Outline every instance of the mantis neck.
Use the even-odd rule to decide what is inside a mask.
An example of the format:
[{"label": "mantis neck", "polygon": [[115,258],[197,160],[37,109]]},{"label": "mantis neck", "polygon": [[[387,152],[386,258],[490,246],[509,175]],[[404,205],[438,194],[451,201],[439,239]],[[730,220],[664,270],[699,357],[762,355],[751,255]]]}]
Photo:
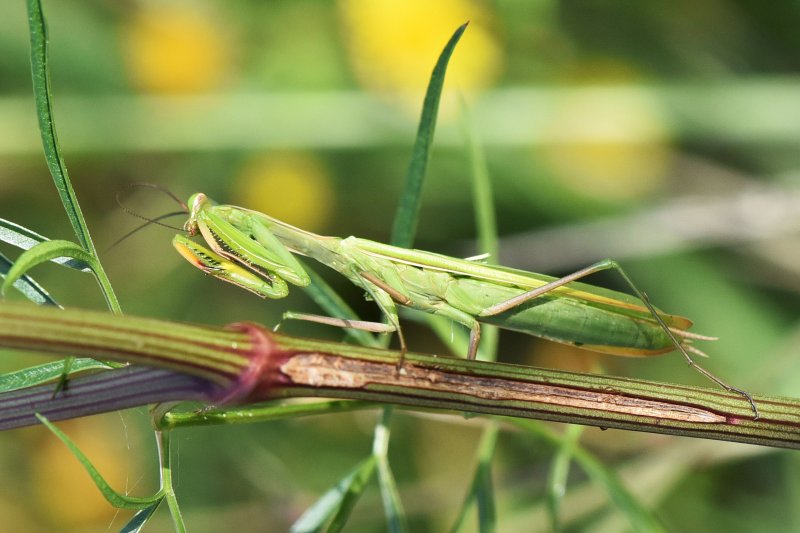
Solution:
[{"label": "mantis neck", "polygon": [[346,267],[352,263],[344,259],[341,252],[341,245],[342,239],[338,237],[322,236],[303,230],[281,221],[262,214],[261,220],[284,246],[294,253],[312,258],[321,263],[342,273],[346,273]]}]

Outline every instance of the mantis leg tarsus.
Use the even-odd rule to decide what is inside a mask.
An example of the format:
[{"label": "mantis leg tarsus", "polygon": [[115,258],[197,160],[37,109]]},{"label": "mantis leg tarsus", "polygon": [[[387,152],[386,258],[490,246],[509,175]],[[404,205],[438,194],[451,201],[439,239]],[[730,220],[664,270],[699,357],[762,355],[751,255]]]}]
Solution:
[{"label": "mantis leg tarsus", "polygon": [[475,360],[477,356],[478,347],[480,342],[481,334],[481,327],[479,322],[475,321],[470,330],[470,337],[468,350],[467,357],[470,360]]},{"label": "mantis leg tarsus", "polygon": [[407,346],[402,330],[398,327],[396,330],[398,338],[400,345],[400,352],[396,366],[396,372],[398,375],[402,372],[406,354],[408,350],[407,351]]},{"label": "mantis leg tarsus", "polygon": [[684,354],[687,359],[688,366],[729,392],[738,394],[744,397],[748,402],[754,414],[753,420],[755,421],[759,420],[760,416],[758,409],[752,397],[748,392],[728,384],[698,364],[693,360],[684,351]]}]

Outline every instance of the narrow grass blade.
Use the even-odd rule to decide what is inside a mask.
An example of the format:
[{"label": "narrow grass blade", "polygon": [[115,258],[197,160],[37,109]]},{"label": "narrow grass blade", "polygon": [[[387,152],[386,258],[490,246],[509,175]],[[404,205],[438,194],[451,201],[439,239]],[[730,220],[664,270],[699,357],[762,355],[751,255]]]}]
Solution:
[{"label": "narrow grass blade", "polygon": [[[469,155],[472,187],[472,195],[476,224],[476,231],[479,248],[478,253],[489,253],[488,263],[497,263],[499,256],[499,242],[493,192],[488,168],[484,152],[466,103],[462,99],[461,106],[461,125]],[[484,360],[495,361],[499,335],[498,328],[493,326],[483,326],[479,357]]]},{"label": "narrow grass blade", "polygon": [[[612,470],[608,468],[592,454],[576,444],[572,451],[574,460],[589,477],[592,481],[603,487],[617,508],[628,520],[634,531],[652,532],[657,533],[666,531],[658,519],[632,495]],[[563,439],[540,423],[528,420],[506,419],[511,423],[556,446],[560,445]]]},{"label": "narrow grass blade", "polygon": [[[497,261],[499,250],[496,219],[490,178],[484,154],[466,105],[462,100],[461,110],[462,116],[461,125],[470,158],[474,207],[480,253],[489,253],[491,263]],[[491,472],[491,467],[499,431],[497,423],[493,421],[484,429],[477,455],[477,463],[471,484],[453,527],[451,531],[458,531],[463,527],[468,513],[473,505],[477,505],[479,532],[491,532],[496,530],[496,510]],[[483,334],[478,355],[478,359],[495,361],[498,341],[498,328],[490,326],[483,326]],[[441,336],[444,331],[439,323],[436,328]],[[468,342],[462,333],[462,344]]]},{"label": "narrow grass blade", "polygon": [[566,494],[566,487],[573,455],[573,451],[585,427],[576,425],[568,425],[561,444],[552,462],[547,484],[547,502],[551,520],[552,532],[561,532],[560,514],[561,504]]},{"label": "narrow grass blade", "polygon": [[402,247],[411,247],[415,235],[420,204],[422,188],[433,141],[440,99],[448,63],[457,44],[469,23],[465,23],[456,30],[446,45],[435,66],[426,92],[420,121],[410,163],[406,175],[406,183],[394,221],[391,239],[391,244]]},{"label": "narrow grass blade", "polygon": [[408,531],[405,513],[393,473],[387,457],[378,458],[378,480],[387,521],[387,525],[390,533],[404,533]]},{"label": "narrow grass blade", "polygon": [[[0,393],[21,389],[53,381],[62,377],[65,368],[66,360],[59,360],[0,375]],[[87,370],[106,370],[114,367],[89,358],[73,358],[68,376],[74,375]]]},{"label": "narrow grass blade", "polygon": [[496,530],[497,518],[491,467],[499,429],[493,422],[493,426],[485,429],[480,448],[482,453],[476,471],[475,479],[476,485],[476,498],[478,514],[479,531],[488,533]]},{"label": "narrow grass blade", "polygon": [[[418,221],[421,193],[434,135],[440,99],[447,67],[450,58],[467,25],[465,24],[456,30],[446,45],[435,66],[427,89],[411,159],[406,176],[406,183],[393,222],[391,241],[394,246],[410,247],[413,242]],[[379,422],[375,428],[373,438],[373,456],[378,460],[378,479],[383,503],[389,529],[392,533],[406,531],[407,527],[403,507],[388,460],[388,447],[392,409],[386,406]]]},{"label": "narrow grass blade", "polygon": [[63,442],[81,463],[89,474],[97,487],[109,503],[116,508],[137,510],[146,509],[161,499],[163,495],[161,491],[150,497],[134,497],[123,495],[113,490],[95,468],[89,460],[71,439],[43,416],[36,414],[37,418],[43,424]]},{"label": "narrow grass blade", "polygon": [[327,532],[337,532],[343,528],[354,506],[374,472],[377,461],[373,455],[361,462],[303,513],[303,514],[291,527],[292,533],[303,533],[320,531],[324,529],[326,524],[330,522]]},{"label": "narrow grass blade", "polygon": [[395,479],[388,460],[388,452],[390,436],[390,423],[392,418],[393,410],[391,406],[386,406],[383,411],[381,417],[374,430],[372,455],[377,460],[378,480],[388,528],[391,533],[400,533],[408,530],[403,507],[397,488]]},{"label": "narrow grass blade", "polygon": [[[165,499],[171,515],[174,528],[177,533],[186,533],[186,528],[185,523],[179,506],[173,484],[171,458],[171,431],[156,431],[158,446],[162,485],[160,491]],[[163,403],[159,410],[169,409]]]},{"label": "narrow grass blade", "polygon": [[461,105],[461,125],[468,151],[472,180],[472,198],[477,229],[478,244],[479,248],[478,253],[489,253],[489,263],[496,263],[498,259],[499,249],[497,225],[493,191],[485,154],[473,121],[467,105],[462,98]]},{"label": "narrow grass blade", "polygon": [[31,46],[31,65],[34,95],[42,140],[47,164],[55,183],[59,195],[76,235],[84,250],[94,252],[88,230],[76,196],[72,187],[58,143],[53,115],[48,62],[48,39],[46,26],[40,0],[27,0]]},{"label": "narrow grass blade", "polygon": [[[67,172],[66,166],[61,153],[57,137],[53,114],[48,63],[48,40],[46,26],[40,0],[27,0],[27,4],[31,47],[31,68],[34,97],[46,161],[62,203],[82,248],[93,260],[88,262],[95,274],[107,303],[112,312],[121,314],[121,307],[108,278],[99,260],[87,226]],[[72,255],[73,258],[86,261],[83,257]]]},{"label": "narrow grass blade", "polygon": [[466,495],[453,526],[450,531],[455,533],[463,529],[468,513],[474,504],[477,504],[478,514],[478,523],[479,531],[484,532],[496,531],[496,509],[494,501],[494,494],[491,476],[491,466],[500,426],[495,421],[491,421],[484,431],[477,451],[477,464],[469,490]]},{"label": "narrow grass blade", "polygon": [[[0,218],[0,241],[7,243],[22,249],[27,250],[42,242],[49,241],[49,239],[29,229],[4,219]],[[52,259],[53,262],[74,269],[89,272],[91,268],[85,262],[70,258],[61,257]]]}]

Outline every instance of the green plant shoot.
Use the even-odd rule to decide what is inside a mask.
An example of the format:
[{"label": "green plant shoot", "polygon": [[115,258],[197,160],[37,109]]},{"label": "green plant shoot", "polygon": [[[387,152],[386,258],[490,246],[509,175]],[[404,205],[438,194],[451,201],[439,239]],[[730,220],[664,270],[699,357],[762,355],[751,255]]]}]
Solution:
[{"label": "green plant shoot", "polygon": [[[460,259],[424,251],[400,248],[354,237],[341,238],[315,235],[261,213],[230,205],[215,205],[204,193],[196,193],[189,200],[190,214],[184,229],[191,235],[201,234],[210,250],[182,235],[175,235],[173,245],[188,261],[206,273],[239,286],[263,298],[282,298],[288,294],[288,284],[307,286],[311,280],[293,254],[310,257],[335,270],[366,291],[388,320],[386,324],[287,312],[283,317],[378,332],[397,332],[403,353],[407,349],[397,313],[397,304],[448,318],[470,329],[468,357],[475,358],[480,338],[481,322],[597,352],[623,356],[650,356],[678,350],[697,371],[727,390],[739,393],[748,400],[757,419],[758,411],[749,393],[731,386],[697,364],[689,354],[706,355],[692,345],[692,341],[716,339],[689,332],[692,322],[684,317],[666,314],[656,309],[616,262],[607,259],[560,278]],[[610,269],[618,271],[637,297],[575,281],[593,273]]]}]

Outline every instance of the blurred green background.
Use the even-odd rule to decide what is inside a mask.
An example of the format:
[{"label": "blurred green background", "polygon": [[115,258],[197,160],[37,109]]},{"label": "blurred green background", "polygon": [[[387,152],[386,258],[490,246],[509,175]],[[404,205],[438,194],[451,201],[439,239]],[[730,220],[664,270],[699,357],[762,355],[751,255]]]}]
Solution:
[{"label": "blurred green background", "polygon": [[[561,275],[605,257],[619,259],[660,308],[693,318],[699,331],[722,339],[704,347],[712,356],[706,367],[752,393],[797,396],[800,388],[797,317],[800,265],[800,4],[786,1],[626,2],[425,1],[121,2],[44,1],[50,31],[52,84],[58,132],[71,177],[100,251],[140,223],[115,205],[119,190],[130,208],[151,217],[176,209],[168,199],[150,190],[125,189],[132,182],[156,182],[184,197],[201,190],[219,201],[260,210],[317,233],[387,240],[408,160],[427,78],[448,37],[465,19],[472,22],[450,63],[416,246],[457,256],[476,254],[469,163],[459,120],[459,99],[465,99],[486,150],[502,237],[501,262],[510,266]],[[281,531],[369,451],[376,411],[237,427],[182,430],[176,435],[178,493],[190,531]],[[673,531],[800,531],[800,466],[796,454],[746,446],[588,428],[581,442],[610,464]],[[171,231],[152,226],[101,255],[126,313],[214,324],[245,320],[274,324],[284,310],[316,310],[302,292],[268,303],[193,271],[170,247]],[[52,238],[74,239],[44,163],[32,99],[24,2],[0,3],[0,215]],[[128,516],[107,506],[63,445],[39,427],[0,435],[0,522],[7,531],[104,531],[118,528]],[[469,482],[482,420],[398,414],[393,425],[391,457],[414,531],[441,531],[452,522]],[[155,451],[145,409],[62,424],[116,488],[139,494],[156,487]],[[494,468],[501,532],[548,530],[542,492],[553,449],[528,435],[504,431]],[[499,354],[502,361],[581,370],[602,366],[609,373],[705,385],[676,355],[644,360],[597,356],[516,334],[502,334]],[[620,531],[628,525],[575,467],[564,509],[571,531]],[[46,265],[33,273],[64,306],[104,308],[92,277]],[[385,528],[378,491],[373,485],[353,512],[351,531],[381,531]],[[448,350],[422,327],[407,324],[411,350],[444,353]],[[379,315],[357,290],[331,275],[330,281],[365,318]],[[339,339],[341,331],[288,323],[289,333]],[[30,355],[3,354],[2,371],[43,361]],[[595,282],[624,290],[618,278],[600,275]],[[171,528],[163,509],[150,531]]]}]

